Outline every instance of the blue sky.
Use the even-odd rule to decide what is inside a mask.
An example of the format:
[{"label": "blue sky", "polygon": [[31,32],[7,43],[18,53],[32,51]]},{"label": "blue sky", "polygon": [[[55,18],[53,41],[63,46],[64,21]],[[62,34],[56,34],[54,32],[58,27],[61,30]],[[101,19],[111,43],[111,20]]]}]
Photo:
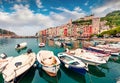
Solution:
[{"label": "blue sky", "polygon": [[102,17],[106,15],[106,14],[115,10],[120,10],[120,0],[0,0],[0,28],[9,30],[14,32],[19,35],[35,35],[35,33],[41,30],[51,27],[59,26],[68,22],[70,19],[75,20],[79,18],[93,14],[97,17]]}]

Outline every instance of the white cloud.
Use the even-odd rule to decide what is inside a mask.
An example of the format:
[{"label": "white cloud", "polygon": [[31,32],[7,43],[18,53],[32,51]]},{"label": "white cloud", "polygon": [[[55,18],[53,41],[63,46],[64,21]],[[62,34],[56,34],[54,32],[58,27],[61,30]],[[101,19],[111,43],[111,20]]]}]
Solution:
[{"label": "white cloud", "polygon": [[35,33],[42,29],[45,29],[46,28],[58,26],[66,23],[72,18],[74,20],[79,18],[85,16],[85,13],[82,13],[82,11],[79,7],[75,7],[72,11],[64,8],[55,8],[60,11],[61,11],[61,13],[49,12],[51,13],[47,16],[39,13],[33,13],[35,12],[29,9],[29,5],[24,5],[26,6],[20,5],[15,4],[13,8],[10,9],[15,10],[15,11],[10,13],[2,12],[1,10],[0,15],[0,28],[8,29],[8,30],[16,32],[19,35],[35,35]]},{"label": "white cloud", "polygon": [[61,7],[55,9],[59,10],[64,12],[60,13],[60,15],[65,17],[67,20],[71,18],[74,20],[79,18],[85,16],[85,15],[84,11],[80,8],[79,7],[75,7],[72,11]]},{"label": "white cloud", "polygon": [[74,10],[79,12],[83,10],[79,7],[75,7]]},{"label": "white cloud", "polygon": [[38,8],[43,8],[42,3],[40,0],[36,0],[36,4]]},{"label": "white cloud", "polygon": [[104,16],[106,15],[106,14],[115,10],[120,10],[120,0],[114,0],[116,1],[112,0],[109,0],[109,1],[105,3],[101,6],[95,7],[92,9],[92,13],[93,13],[97,16],[101,16],[99,17]]}]

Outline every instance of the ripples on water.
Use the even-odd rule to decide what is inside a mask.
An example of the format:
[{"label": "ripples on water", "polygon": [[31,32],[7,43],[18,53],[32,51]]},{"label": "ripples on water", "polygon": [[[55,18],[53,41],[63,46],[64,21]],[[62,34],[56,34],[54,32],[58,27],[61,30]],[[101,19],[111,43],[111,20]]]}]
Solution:
[{"label": "ripples on water", "polygon": [[[58,73],[57,77],[51,77],[46,74],[41,68],[32,68],[21,77],[21,79],[19,79],[18,83],[103,83],[116,83],[116,78],[120,77],[120,57],[111,57],[107,63],[103,65],[97,66],[89,66],[89,70],[85,75],[85,76],[78,74],[61,66],[60,71]],[[26,49],[32,48],[33,52],[35,52],[37,54],[38,51],[43,49],[48,50],[49,50],[53,51],[56,56],[58,54],[56,53],[63,52],[64,50],[64,48],[61,48],[55,45],[53,40],[47,40],[31,38],[25,39],[26,38],[20,39],[11,39],[3,38],[1,39],[0,40],[0,53],[6,52],[5,53],[9,56],[17,56],[21,54],[26,52],[28,50]],[[24,42],[24,41],[28,43],[28,47],[22,50],[16,51],[14,47],[15,47],[15,45],[19,43]],[[83,45],[83,41],[74,41],[72,47],[68,46],[68,48],[78,48],[84,46],[82,45],[87,46],[88,44]],[[40,41],[46,43],[46,46],[42,48],[39,48],[38,45]],[[2,73],[1,75],[0,73],[0,83],[3,83]]]}]

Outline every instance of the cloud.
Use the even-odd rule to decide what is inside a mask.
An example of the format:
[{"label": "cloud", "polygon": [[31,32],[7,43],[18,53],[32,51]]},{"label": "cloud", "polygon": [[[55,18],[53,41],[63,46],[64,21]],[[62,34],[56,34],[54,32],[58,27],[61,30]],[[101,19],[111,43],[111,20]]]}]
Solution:
[{"label": "cloud", "polygon": [[69,10],[65,8],[60,7],[55,9],[58,9],[56,10],[63,11],[58,15],[65,16],[63,17],[67,19],[67,20],[71,18],[72,19],[74,20],[79,18],[85,16],[85,12],[79,7],[75,7],[73,10]]},{"label": "cloud", "polygon": [[36,4],[38,8],[43,8],[42,3],[40,0],[36,0]]},{"label": "cloud", "polygon": [[120,10],[120,0],[114,0],[116,1],[112,0],[108,0],[108,2],[106,2],[101,6],[99,6],[92,8],[92,12],[97,16],[101,16],[100,17],[107,15],[106,14],[115,10]]},{"label": "cloud", "polygon": [[54,9],[62,12],[58,13],[57,13],[53,11],[51,11],[49,15],[44,15],[40,13],[33,13],[35,12],[29,9],[29,5],[21,5],[15,4],[11,9],[15,11],[10,13],[9,13],[2,11],[0,13],[0,28],[6,29],[12,31],[16,32],[19,35],[36,35],[34,34],[42,29],[45,29],[46,28],[59,26],[66,23],[71,19],[73,19],[74,20],[79,18],[85,16],[85,12],[84,14],[83,12],[79,7],[75,7],[73,10],[69,10],[65,8],[59,7],[60,8],[56,8]]}]

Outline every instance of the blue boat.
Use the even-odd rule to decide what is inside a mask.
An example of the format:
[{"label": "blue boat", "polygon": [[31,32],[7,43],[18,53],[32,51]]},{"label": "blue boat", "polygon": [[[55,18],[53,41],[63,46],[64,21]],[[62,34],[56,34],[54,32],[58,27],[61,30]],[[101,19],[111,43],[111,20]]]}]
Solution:
[{"label": "blue boat", "polygon": [[58,57],[63,65],[67,68],[71,70],[80,74],[85,75],[85,74],[88,69],[87,65],[80,60],[76,58],[75,58],[72,56],[66,53],[58,53]]}]

